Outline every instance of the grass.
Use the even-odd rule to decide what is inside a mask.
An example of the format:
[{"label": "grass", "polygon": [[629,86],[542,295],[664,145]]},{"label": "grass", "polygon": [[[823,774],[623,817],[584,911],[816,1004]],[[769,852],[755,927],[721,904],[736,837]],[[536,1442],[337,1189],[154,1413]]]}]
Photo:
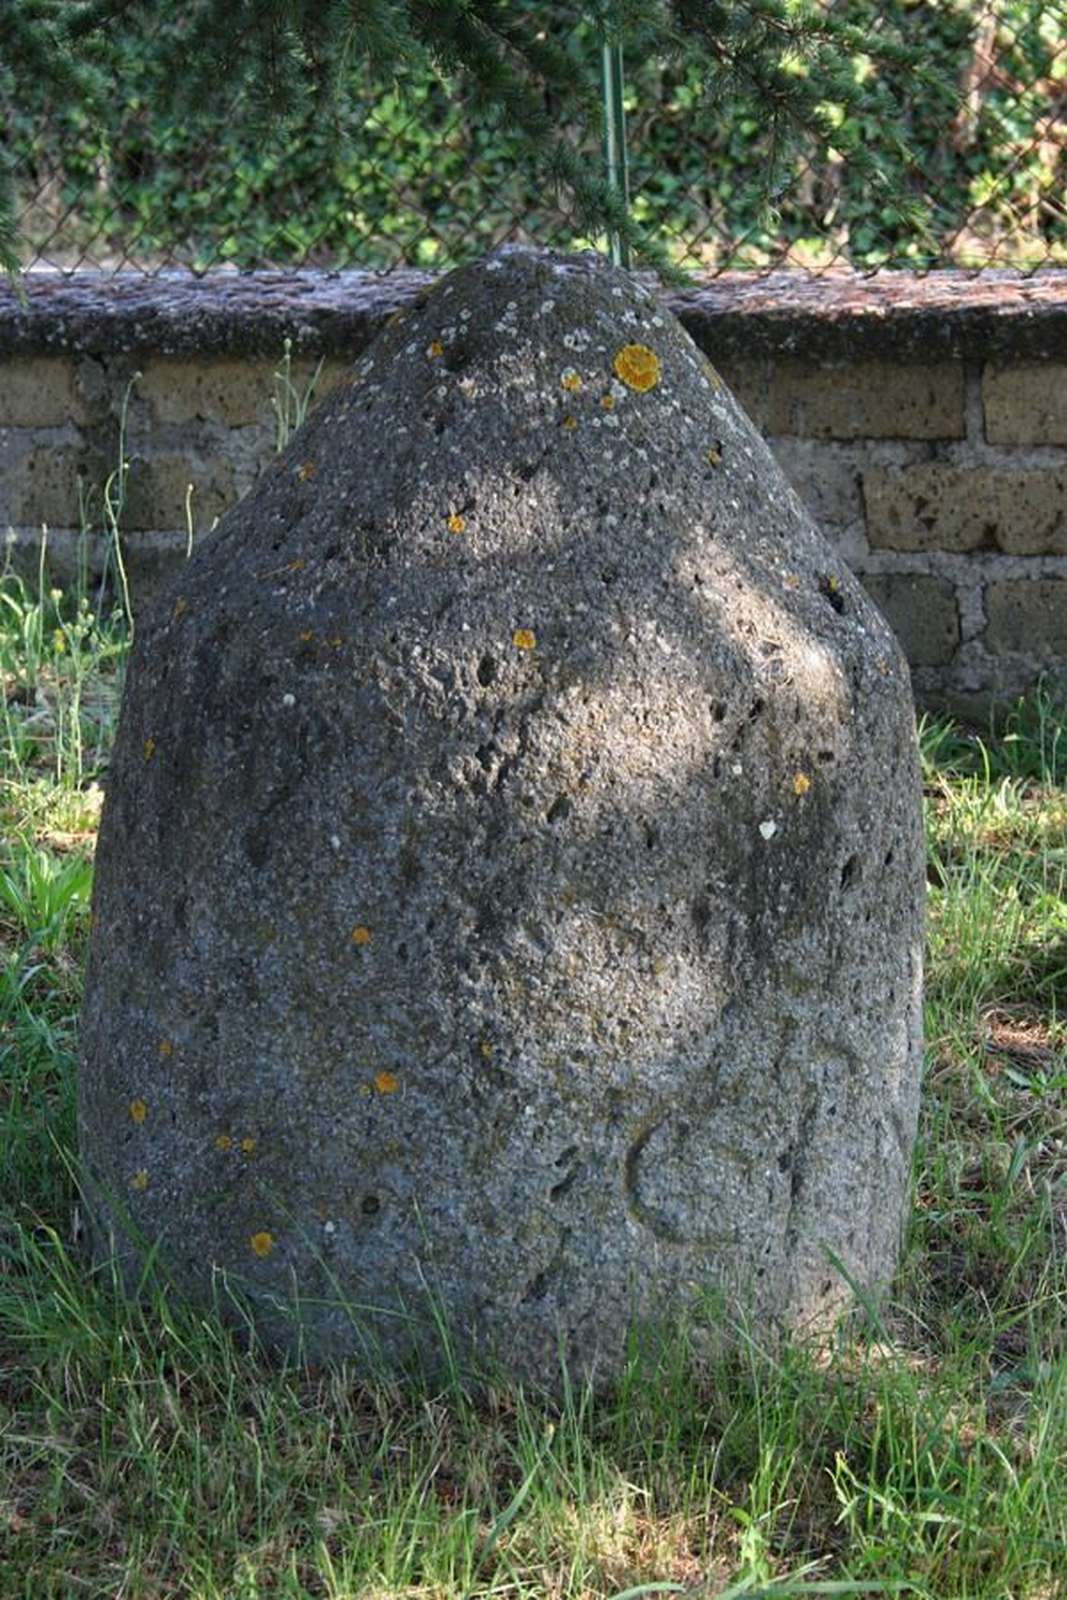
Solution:
[{"label": "grass", "polygon": [[728,1354],[697,1355],[681,1326],[639,1347],[614,1393],[567,1392],[561,1405],[493,1380],[482,1390],[368,1380],[353,1370],[272,1366],[210,1316],[156,1289],[131,1306],[106,1274],[87,1275],[75,1247],[73,1082],[94,831],[128,639],[126,619],[44,587],[5,578],[0,590],[0,1597],[83,1596],[401,1600],[603,1600],[665,1592],[712,1597],[904,1593],[932,1600],[1050,1600],[1067,1594],[1067,764],[1064,712],[1044,693],[1019,706],[995,739],[935,720],[922,725],[929,846],[928,1068],[909,1234],[892,1302],[842,1334],[835,1350],[769,1349],[742,1328]]}]

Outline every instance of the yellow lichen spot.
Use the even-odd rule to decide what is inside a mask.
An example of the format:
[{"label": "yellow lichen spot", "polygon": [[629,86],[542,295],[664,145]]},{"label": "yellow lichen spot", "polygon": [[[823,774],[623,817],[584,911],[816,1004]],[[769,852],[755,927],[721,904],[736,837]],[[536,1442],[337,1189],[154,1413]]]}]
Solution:
[{"label": "yellow lichen spot", "polygon": [[447,526],[449,531],[454,534],[461,534],[465,532],[467,527],[466,520],[461,514],[451,514],[447,520]]},{"label": "yellow lichen spot", "polygon": [[603,409],[610,411],[614,409],[616,404],[615,397],[610,393],[606,393],[601,397],[600,404]]},{"label": "yellow lichen spot", "polygon": [[153,737],[149,737],[144,740],[143,749],[144,758],[147,762],[152,759],[157,749],[157,742]]},{"label": "yellow lichen spot", "polygon": [[786,587],[792,590],[797,590],[800,586],[800,578],[795,574],[790,573],[785,575],[784,582]]},{"label": "yellow lichen spot", "polygon": [[577,419],[571,415],[565,415],[562,419],[561,426],[566,429],[573,430],[577,428],[578,424]]},{"label": "yellow lichen spot", "polygon": [[296,475],[299,481],[306,482],[312,478],[315,474],[316,468],[315,463],[311,461],[305,461],[299,465],[296,471]]},{"label": "yellow lichen spot", "polygon": [[492,1043],[488,1040],[483,1039],[480,1043],[479,1047],[482,1057],[486,1060],[491,1059],[493,1051]]},{"label": "yellow lichen spot", "polygon": [[706,459],[711,466],[716,467],[720,466],[722,462],[722,453],[720,448],[716,446],[711,446],[705,451]]},{"label": "yellow lichen spot", "polygon": [[215,1148],[221,1152],[227,1152],[233,1147],[233,1139],[229,1134],[221,1133],[216,1136],[214,1142]]},{"label": "yellow lichen spot", "polygon": [[379,1094],[383,1095],[395,1093],[398,1088],[398,1081],[394,1074],[386,1070],[377,1073],[374,1079],[374,1085]]},{"label": "yellow lichen spot", "polygon": [[427,348],[427,356],[433,359],[440,358],[444,353],[444,346],[440,340],[434,339]]},{"label": "yellow lichen spot", "polygon": [[141,1192],[146,1191],[149,1181],[147,1169],[140,1169],[133,1174],[130,1180],[130,1186],[135,1190]]},{"label": "yellow lichen spot", "polygon": [[631,344],[620,349],[614,357],[613,368],[619,379],[629,387],[639,392],[648,392],[660,382],[661,364],[655,353],[645,345]]},{"label": "yellow lichen spot", "polygon": [[148,1109],[144,1100],[140,1098],[136,1098],[130,1102],[128,1109],[131,1119],[138,1124],[144,1124],[148,1113]]},{"label": "yellow lichen spot", "polygon": [[290,572],[296,572],[300,571],[305,567],[306,563],[303,558],[297,558],[288,564],[284,570]]},{"label": "yellow lichen spot", "polygon": [[513,633],[513,645],[520,650],[533,650],[536,646],[536,635],[531,629],[519,628]]},{"label": "yellow lichen spot", "polygon": [[362,924],[353,929],[351,936],[352,942],[360,946],[365,946],[371,942],[372,936],[370,929]]},{"label": "yellow lichen spot", "polygon": [[560,379],[561,387],[568,392],[576,392],[582,388],[583,381],[580,375],[575,369],[568,367],[563,372]]},{"label": "yellow lichen spot", "polygon": [[268,1256],[274,1250],[275,1242],[273,1235],[268,1231],[263,1230],[253,1234],[248,1241],[253,1254],[262,1259]]},{"label": "yellow lichen spot", "polygon": [[173,620],[178,620],[184,615],[188,608],[188,601],[183,597],[179,597],[176,601],[173,610]]},{"label": "yellow lichen spot", "polygon": [[793,782],[794,793],[799,797],[804,795],[810,790],[812,780],[808,775],[802,772],[798,772],[795,776]]},{"label": "yellow lichen spot", "polygon": [[256,1148],[257,1142],[255,1138],[251,1137],[245,1137],[240,1140],[240,1149],[245,1154],[251,1154]]},{"label": "yellow lichen spot", "polygon": [[723,385],[722,378],[712,363],[705,357],[702,363],[704,373],[708,380],[713,390],[717,390],[721,389]]},{"label": "yellow lichen spot", "polygon": [[328,643],[331,648],[337,649],[342,647],[344,642],[343,638],[338,635],[329,638]]},{"label": "yellow lichen spot", "polygon": [[174,1045],[172,1041],[168,1039],[163,1039],[158,1046],[158,1052],[161,1057],[168,1058],[172,1056],[174,1052]]}]

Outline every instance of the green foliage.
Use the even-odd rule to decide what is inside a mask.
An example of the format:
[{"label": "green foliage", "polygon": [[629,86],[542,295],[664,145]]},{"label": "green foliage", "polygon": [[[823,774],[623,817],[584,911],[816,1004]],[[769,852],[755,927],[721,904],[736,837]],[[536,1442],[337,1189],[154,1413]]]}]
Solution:
[{"label": "green foliage", "polygon": [[[6,27],[13,34],[0,99],[7,107],[9,158],[26,199],[59,176],[44,205],[28,207],[27,248],[86,247],[140,258],[175,257],[190,264],[345,261],[371,266],[451,264],[514,232],[566,246],[591,242],[612,226],[661,269],[684,252],[663,242],[693,242],[694,259],[763,261],[790,242],[825,236],[864,265],[899,256],[929,261],[955,231],[983,178],[1003,200],[1000,168],[1008,158],[1014,184],[1023,182],[1014,124],[991,121],[963,167],[948,135],[978,21],[968,4],[916,8],[907,0],[850,0],[841,10],[810,0],[732,0],[727,4],[615,0],[598,8],[572,0],[456,0],[407,6],[389,0],[304,6],[269,0],[196,0],[172,11],[142,0],[15,0]],[[599,40],[619,38],[627,56],[637,199],[631,219],[600,175]],[[1037,0],[999,0],[1014,31],[1006,63],[1038,80],[1050,73],[1055,37],[1042,27]],[[0,247],[12,261],[10,187],[0,203]],[[1026,102],[1011,101],[1017,124],[1035,116],[1043,99],[1037,88]]]}]

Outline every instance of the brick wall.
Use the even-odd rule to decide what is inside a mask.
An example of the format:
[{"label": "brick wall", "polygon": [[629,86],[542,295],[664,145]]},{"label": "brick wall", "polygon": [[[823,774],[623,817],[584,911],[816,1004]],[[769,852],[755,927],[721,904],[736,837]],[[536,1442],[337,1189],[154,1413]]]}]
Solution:
[{"label": "brick wall", "polygon": [[[919,697],[974,709],[1023,690],[1042,673],[1067,685],[1067,272],[1024,278],[1005,273],[928,275],[725,277],[692,291],[664,291],[664,298],[717,365],[767,438],[791,480],[886,613],[905,646]],[[411,272],[390,275],[303,273],[160,278],[31,275],[24,304],[0,289],[0,521],[17,562],[33,562],[46,523],[50,559],[61,578],[76,568],[86,518],[98,530],[101,489],[116,464],[124,408],[129,469],[123,542],[135,592],[145,596],[187,549],[187,500],[199,534],[247,489],[275,447],[274,376],[286,337],[294,342],[293,381],[301,389],[321,359],[318,394],[326,393],[386,317],[433,281]]]}]

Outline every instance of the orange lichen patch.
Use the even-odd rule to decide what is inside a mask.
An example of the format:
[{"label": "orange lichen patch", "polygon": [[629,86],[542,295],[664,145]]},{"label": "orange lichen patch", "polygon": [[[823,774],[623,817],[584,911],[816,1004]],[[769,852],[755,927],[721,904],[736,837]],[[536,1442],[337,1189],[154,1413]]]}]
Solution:
[{"label": "orange lichen patch", "polygon": [[314,641],[315,635],[314,630],[305,630],[299,634],[298,639],[300,643],[310,643]]},{"label": "orange lichen patch", "polygon": [[140,1169],[130,1177],[130,1186],[135,1190],[141,1192],[147,1189],[149,1180],[147,1169]]},{"label": "orange lichen patch", "polygon": [[158,1052],[161,1057],[168,1058],[172,1056],[174,1052],[174,1045],[172,1041],[168,1039],[163,1039],[158,1046]]},{"label": "orange lichen patch", "polygon": [[576,392],[582,388],[583,381],[579,373],[574,368],[566,368],[561,376],[560,383],[562,388],[569,392]]},{"label": "orange lichen patch", "polygon": [[249,1245],[254,1255],[261,1259],[267,1257],[275,1247],[275,1241],[273,1235],[268,1231],[264,1230],[254,1233],[249,1240]]},{"label": "orange lichen patch", "polygon": [[214,1145],[216,1149],[222,1152],[227,1152],[233,1147],[233,1139],[229,1134],[221,1133],[214,1138]]},{"label": "orange lichen patch", "polygon": [[536,646],[536,635],[531,629],[519,628],[513,634],[512,641],[515,647],[521,650],[533,650]]},{"label": "orange lichen patch", "polygon": [[298,466],[296,470],[296,475],[299,481],[306,482],[314,476],[316,471],[316,466],[314,462],[310,461],[305,461]]},{"label": "orange lichen patch", "polygon": [[397,1077],[386,1069],[375,1075],[374,1086],[378,1093],[385,1095],[395,1093],[399,1086]]},{"label": "orange lichen patch", "polygon": [[128,1111],[130,1116],[135,1123],[140,1124],[144,1123],[148,1114],[148,1109],[144,1100],[140,1098],[136,1098],[129,1103]]},{"label": "orange lichen patch", "polygon": [[795,776],[793,782],[794,793],[799,797],[807,793],[811,788],[812,780],[808,775],[802,772],[798,772]]},{"label": "orange lichen patch", "polygon": [[157,749],[157,742],[153,737],[149,737],[144,740],[143,749],[144,758],[147,762],[152,759]]},{"label": "orange lichen patch", "polygon": [[188,608],[188,601],[183,597],[179,597],[176,601],[173,610],[173,619],[178,620],[184,615]]},{"label": "orange lichen patch", "polygon": [[444,347],[441,341],[434,339],[427,348],[427,356],[433,359],[440,358],[444,353]]},{"label": "orange lichen patch", "polygon": [[454,534],[461,534],[465,532],[467,526],[466,519],[460,514],[451,514],[447,520],[447,526],[449,531]]},{"label": "orange lichen patch", "polygon": [[613,359],[613,368],[618,378],[629,387],[639,392],[648,392],[660,382],[661,364],[655,353],[645,345],[631,344],[619,350]]},{"label": "orange lichen patch", "polygon": [[254,1137],[245,1137],[240,1140],[240,1149],[245,1154],[250,1154],[256,1149],[257,1141]]},{"label": "orange lichen patch", "polygon": [[371,942],[372,936],[370,929],[363,925],[359,925],[352,930],[351,939],[354,944],[361,946],[365,946]]},{"label": "orange lichen patch", "polygon": [[614,409],[616,404],[615,397],[610,393],[606,393],[601,397],[600,404],[603,409],[610,411]]},{"label": "orange lichen patch", "polygon": [[577,419],[571,415],[565,415],[562,419],[561,426],[566,429],[571,430],[576,429],[578,425]]}]

